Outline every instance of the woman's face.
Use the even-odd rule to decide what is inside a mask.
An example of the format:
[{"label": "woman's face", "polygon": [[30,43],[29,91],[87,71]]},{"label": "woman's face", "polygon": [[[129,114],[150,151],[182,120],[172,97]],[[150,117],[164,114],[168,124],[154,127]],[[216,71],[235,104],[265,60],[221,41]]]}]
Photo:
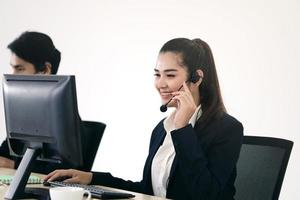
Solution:
[{"label": "woman's face", "polygon": [[[160,53],[157,60],[156,66],[154,70],[155,80],[154,82],[155,86],[159,93],[161,98],[162,104],[166,103],[173,97],[172,92],[178,91],[178,90],[187,79],[187,75],[188,75],[186,68],[181,64],[182,62],[180,54],[178,54],[171,52],[166,52],[164,53]],[[172,101],[168,104],[169,107],[173,107],[177,105],[174,103],[176,102]]]}]

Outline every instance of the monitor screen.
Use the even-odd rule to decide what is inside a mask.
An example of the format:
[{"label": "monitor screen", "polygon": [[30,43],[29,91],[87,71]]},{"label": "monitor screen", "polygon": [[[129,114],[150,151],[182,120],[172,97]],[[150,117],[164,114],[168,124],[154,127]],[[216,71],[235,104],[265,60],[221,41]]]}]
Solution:
[{"label": "monitor screen", "polygon": [[[16,151],[11,145],[10,154],[17,156],[24,156],[18,169],[18,171],[21,166],[25,156],[29,157],[25,154],[29,149],[34,150],[35,154],[26,153],[35,159],[45,160],[51,162],[65,162],[75,167],[82,166],[83,162],[81,145],[80,130],[80,120],[77,107],[77,103],[75,77],[71,76],[43,75],[4,75],[3,84],[3,93],[6,125],[8,142],[11,141],[17,142],[24,146],[23,150]],[[30,166],[26,166],[28,169],[30,172]]]}]

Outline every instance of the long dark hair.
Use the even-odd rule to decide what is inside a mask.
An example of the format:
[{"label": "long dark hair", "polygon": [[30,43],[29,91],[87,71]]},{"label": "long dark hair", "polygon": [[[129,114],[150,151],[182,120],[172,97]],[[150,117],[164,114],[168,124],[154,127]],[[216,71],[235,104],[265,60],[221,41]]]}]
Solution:
[{"label": "long dark hair", "polygon": [[191,40],[186,38],[176,38],[171,40],[164,44],[159,53],[171,52],[176,53],[180,55],[182,60],[182,64],[186,67],[189,75],[190,75],[199,69],[203,71],[204,76],[202,81],[199,87],[201,107],[203,112],[202,115],[198,121],[199,123],[208,124],[211,120],[220,118],[226,111],[222,98],[221,94],[215,65],[211,49],[207,43],[200,39],[195,39]]}]

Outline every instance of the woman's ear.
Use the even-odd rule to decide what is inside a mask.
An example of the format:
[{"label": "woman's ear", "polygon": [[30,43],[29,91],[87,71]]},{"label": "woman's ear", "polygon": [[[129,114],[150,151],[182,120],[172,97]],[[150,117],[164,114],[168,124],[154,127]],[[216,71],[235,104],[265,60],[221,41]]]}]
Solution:
[{"label": "woman's ear", "polygon": [[202,70],[201,69],[197,69],[199,70],[196,70],[197,75],[198,73],[199,79],[196,83],[198,87],[201,83],[204,77],[204,74]]}]

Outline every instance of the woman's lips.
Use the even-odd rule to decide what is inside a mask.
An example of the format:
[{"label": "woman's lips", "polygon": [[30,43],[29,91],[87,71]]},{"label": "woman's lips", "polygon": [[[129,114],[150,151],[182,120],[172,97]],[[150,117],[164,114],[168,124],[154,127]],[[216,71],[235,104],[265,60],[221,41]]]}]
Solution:
[{"label": "woman's lips", "polygon": [[168,99],[172,98],[172,93],[170,92],[161,92],[160,95],[163,100],[170,100]]}]

